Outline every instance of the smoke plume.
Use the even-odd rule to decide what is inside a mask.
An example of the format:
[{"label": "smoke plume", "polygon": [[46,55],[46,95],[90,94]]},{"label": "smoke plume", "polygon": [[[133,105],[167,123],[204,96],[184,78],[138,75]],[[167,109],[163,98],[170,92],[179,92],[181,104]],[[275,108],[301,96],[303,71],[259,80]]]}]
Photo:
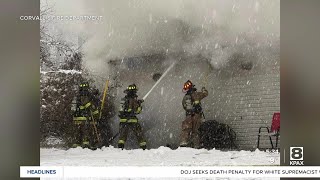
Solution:
[{"label": "smoke plume", "polygon": [[254,50],[264,47],[278,46],[280,33],[280,1],[250,0],[237,1],[235,0],[206,0],[202,1],[188,0],[165,0],[161,1],[151,0],[117,0],[103,1],[102,0],[94,1],[74,0],[68,1],[59,0],[54,3],[57,15],[92,15],[103,16],[102,21],[93,22],[91,21],[84,21],[60,22],[60,28],[70,34],[85,37],[85,43],[82,48],[85,54],[85,65],[98,72],[107,70],[102,65],[107,61],[111,59],[121,59],[125,57],[133,57],[154,54],[175,54],[183,53],[188,56],[200,55],[209,61],[213,67],[218,68],[223,67],[234,53],[240,52],[244,54],[253,52]]}]

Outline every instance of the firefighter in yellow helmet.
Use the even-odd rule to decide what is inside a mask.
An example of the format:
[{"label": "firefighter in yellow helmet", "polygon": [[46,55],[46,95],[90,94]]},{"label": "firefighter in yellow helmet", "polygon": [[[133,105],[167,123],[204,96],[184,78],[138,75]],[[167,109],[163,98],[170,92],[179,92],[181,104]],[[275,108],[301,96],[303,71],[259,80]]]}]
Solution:
[{"label": "firefighter in yellow helmet", "polygon": [[93,95],[90,91],[88,82],[83,82],[79,84],[79,90],[77,96],[75,100],[75,107],[74,112],[73,121],[76,127],[75,143],[71,146],[76,147],[80,146],[84,148],[92,148],[93,144],[93,139],[98,136],[94,130],[93,126],[96,126],[99,116],[99,112],[97,103],[94,99]]},{"label": "firefighter in yellow helmet", "polygon": [[123,149],[130,129],[131,130],[133,131],[137,137],[139,143],[140,149],[141,147],[144,151],[146,148],[146,141],[145,141],[143,132],[141,127],[136,116],[138,114],[141,112],[142,108],[141,103],[142,105],[143,100],[138,100],[137,91],[137,85],[133,84],[128,86],[124,93],[126,93],[126,97],[122,98],[120,107],[119,112],[120,123],[119,126],[119,135],[118,148],[119,148]]},{"label": "firefighter in yellow helmet", "polygon": [[184,85],[183,92],[186,93],[182,101],[183,108],[185,109],[186,113],[186,118],[182,123],[182,131],[180,137],[181,138],[180,145],[182,147],[190,147],[199,148],[200,146],[199,134],[198,130],[200,126],[201,125],[203,112],[202,111],[201,103],[200,101],[207,96],[208,96],[208,92],[203,86],[201,92],[197,92],[197,90],[193,84],[189,79]]}]

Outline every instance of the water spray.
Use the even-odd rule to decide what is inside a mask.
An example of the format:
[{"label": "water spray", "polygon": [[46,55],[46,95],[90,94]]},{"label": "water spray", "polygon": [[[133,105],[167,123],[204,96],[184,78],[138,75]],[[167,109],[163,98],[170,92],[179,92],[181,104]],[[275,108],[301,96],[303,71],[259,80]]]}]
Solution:
[{"label": "water spray", "polygon": [[148,92],[143,98],[144,101],[149,95],[152,91],[160,82],[167,74],[174,66],[176,63],[175,62],[171,64],[168,68],[158,80]]}]

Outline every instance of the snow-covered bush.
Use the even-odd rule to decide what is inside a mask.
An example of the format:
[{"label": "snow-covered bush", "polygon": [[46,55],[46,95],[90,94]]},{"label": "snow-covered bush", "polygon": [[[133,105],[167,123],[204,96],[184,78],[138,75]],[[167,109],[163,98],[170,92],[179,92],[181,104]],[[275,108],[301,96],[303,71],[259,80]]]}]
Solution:
[{"label": "snow-covered bush", "polygon": [[41,141],[45,140],[48,136],[61,137],[67,138],[63,140],[68,142],[68,138],[71,138],[72,131],[72,118],[71,103],[77,91],[77,85],[82,78],[80,73],[73,73],[66,71],[59,71],[55,72],[42,72],[40,78],[40,125]]}]

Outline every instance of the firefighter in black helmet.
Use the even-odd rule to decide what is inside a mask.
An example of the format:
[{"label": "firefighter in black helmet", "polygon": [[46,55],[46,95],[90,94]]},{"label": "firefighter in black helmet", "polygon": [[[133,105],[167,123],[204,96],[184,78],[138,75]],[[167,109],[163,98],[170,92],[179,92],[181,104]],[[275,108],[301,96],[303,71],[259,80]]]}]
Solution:
[{"label": "firefighter in black helmet", "polygon": [[142,105],[143,100],[138,100],[137,91],[137,85],[133,84],[128,86],[124,93],[126,93],[126,97],[122,98],[120,107],[119,112],[120,123],[119,126],[119,131],[120,135],[119,136],[118,147],[122,149],[124,148],[124,145],[127,139],[127,135],[128,135],[130,129],[134,132],[137,137],[140,146],[144,151],[146,148],[146,141],[145,141],[143,132],[141,127],[136,116],[138,114],[141,112],[142,108],[141,103]]},{"label": "firefighter in black helmet", "polygon": [[[89,84],[88,82],[83,82],[79,84],[79,90],[76,99],[74,114],[73,119],[75,125],[77,130],[75,138],[75,142],[72,147],[75,147],[80,146],[84,148],[91,148],[93,144],[92,135],[94,131],[93,126],[96,126],[99,115],[99,112],[96,101],[94,101],[94,97],[90,91]],[[97,136],[97,132],[95,132],[96,134],[95,135]]]}]

